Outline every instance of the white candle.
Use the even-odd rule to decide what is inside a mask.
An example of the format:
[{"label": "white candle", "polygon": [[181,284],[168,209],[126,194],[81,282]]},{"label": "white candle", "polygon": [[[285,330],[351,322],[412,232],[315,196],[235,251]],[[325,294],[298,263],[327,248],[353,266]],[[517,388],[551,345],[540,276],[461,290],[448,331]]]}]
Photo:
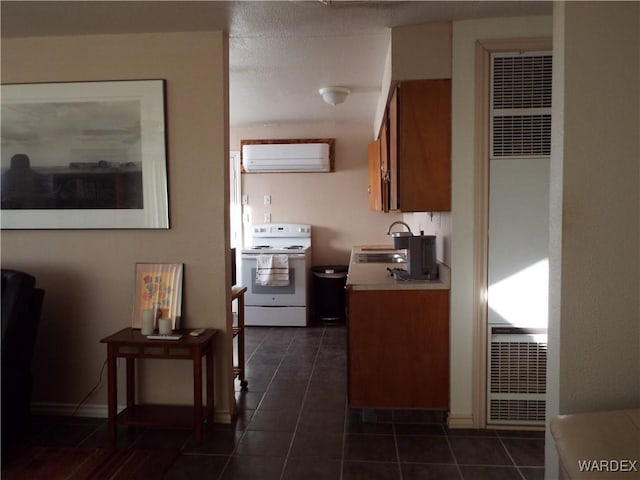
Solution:
[{"label": "white candle", "polygon": [[150,309],[142,310],[141,325],[141,331],[142,335],[149,335],[153,334],[155,328],[154,321],[154,311]]},{"label": "white candle", "polygon": [[169,318],[162,318],[158,320],[159,335],[168,335],[172,333],[172,328],[171,319]]}]

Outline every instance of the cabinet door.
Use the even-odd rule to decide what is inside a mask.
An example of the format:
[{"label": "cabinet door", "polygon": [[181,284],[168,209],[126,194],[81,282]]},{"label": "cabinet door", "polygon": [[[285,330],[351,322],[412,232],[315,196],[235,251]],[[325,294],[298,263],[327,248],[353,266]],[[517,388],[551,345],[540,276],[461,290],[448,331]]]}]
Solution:
[{"label": "cabinet door", "polygon": [[451,81],[447,79],[437,80],[419,80],[402,82],[398,88],[397,111],[398,201],[400,211],[451,211]]},{"label": "cabinet door", "polygon": [[449,405],[449,292],[445,290],[417,290],[355,291],[348,288],[348,381],[349,403],[351,407],[384,408],[419,408],[447,409]]},{"label": "cabinet door", "polygon": [[398,87],[396,87],[392,95],[388,108],[388,148],[388,177],[389,182],[388,195],[388,211],[394,211],[399,209],[398,194],[398,186],[399,182],[398,171],[398,133],[399,128],[398,121]]},{"label": "cabinet door", "polygon": [[382,211],[389,212],[390,183],[389,162],[389,141],[388,117],[386,116],[382,125],[379,138],[380,142],[380,165],[382,184]]},{"label": "cabinet door", "polygon": [[370,143],[368,147],[368,163],[369,185],[368,189],[369,201],[369,209],[375,211],[383,211],[382,194],[381,156],[381,141],[379,139]]}]

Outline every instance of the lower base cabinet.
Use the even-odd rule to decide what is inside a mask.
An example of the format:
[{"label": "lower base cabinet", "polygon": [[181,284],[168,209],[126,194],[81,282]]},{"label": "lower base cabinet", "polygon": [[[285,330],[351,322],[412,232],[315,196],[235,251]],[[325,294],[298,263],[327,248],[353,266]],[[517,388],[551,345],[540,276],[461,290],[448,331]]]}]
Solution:
[{"label": "lower base cabinet", "polygon": [[370,408],[449,409],[449,290],[354,290],[348,287],[348,385],[349,403],[351,407]]}]

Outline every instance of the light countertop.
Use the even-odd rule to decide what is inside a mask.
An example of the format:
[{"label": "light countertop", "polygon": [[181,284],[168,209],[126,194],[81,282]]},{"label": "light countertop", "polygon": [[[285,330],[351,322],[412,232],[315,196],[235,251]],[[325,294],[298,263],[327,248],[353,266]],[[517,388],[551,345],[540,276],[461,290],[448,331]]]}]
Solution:
[{"label": "light countertop", "polygon": [[443,263],[439,263],[439,280],[396,280],[386,268],[406,268],[406,263],[360,263],[356,261],[358,253],[385,253],[404,252],[404,250],[394,250],[392,246],[378,245],[360,245],[352,248],[347,281],[347,286],[355,290],[427,290],[431,289],[442,290],[450,290],[450,268]]}]

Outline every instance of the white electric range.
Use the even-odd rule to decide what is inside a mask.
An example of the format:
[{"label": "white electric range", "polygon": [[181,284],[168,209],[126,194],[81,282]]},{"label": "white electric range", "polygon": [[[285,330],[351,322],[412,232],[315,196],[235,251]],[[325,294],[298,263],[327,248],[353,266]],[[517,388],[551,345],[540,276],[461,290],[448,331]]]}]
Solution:
[{"label": "white electric range", "polygon": [[[309,318],[309,288],[311,261],[311,226],[304,224],[274,223],[272,224],[261,224],[252,226],[249,243],[241,252],[241,265],[242,284],[248,287],[245,296],[245,326],[306,326]],[[286,255],[288,262],[288,285],[280,286],[262,285],[256,281],[256,273],[259,255]]]}]

